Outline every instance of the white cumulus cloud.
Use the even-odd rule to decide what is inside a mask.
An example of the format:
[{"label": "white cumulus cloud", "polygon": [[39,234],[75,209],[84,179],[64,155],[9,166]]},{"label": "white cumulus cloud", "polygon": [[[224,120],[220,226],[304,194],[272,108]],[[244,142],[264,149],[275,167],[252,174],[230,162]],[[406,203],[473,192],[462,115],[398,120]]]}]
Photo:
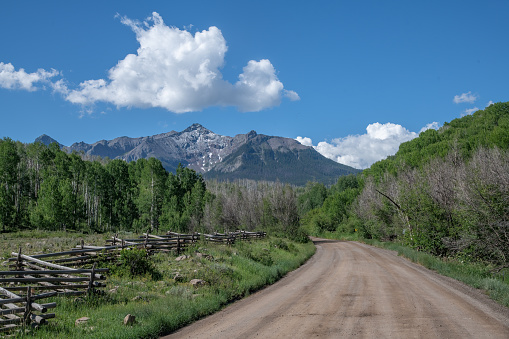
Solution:
[{"label": "white cumulus cloud", "polygon": [[463,113],[462,116],[470,115],[479,110],[479,108],[478,107],[474,107],[470,109],[466,109]]},{"label": "white cumulus cloud", "polygon": [[462,93],[461,95],[455,95],[453,101],[453,102],[457,104],[462,103],[473,103],[478,99],[477,95],[471,93],[471,91],[470,91],[466,93]]},{"label": "white cumulus cloud", "polygon": [[421,129],[419,133],[419,134],[429,129],[433,129],[438,130],[440,127],[438,123],[439,122],[433,122],[428,124],[422,128]]},{"label": "white cumulus cloud", "polygon": [[47,71],[43,69],[39,69],[35,72],[31,73],[28,73],[22,68],[16,71],[14,67],[11,63],[6,63],[0,62],[0,87],[7,89],[20,89],[30,91],[34,91],[39,88],[34,85],[37,83],[49,83],[49,79],[56,76],[60,74],[59,72],[53,69],[51,71]]},{"label": "white cumulus cloud", "polygon": [[[401,125],[390,123],[381,124],[377,122],[367,126],[365,134],[359,135],[352,135],[342,138],[336,138],[329,142],[324,141],[320,142],[313,148],[326,157],[340,163],[360,169],[367,168],[376,162],[396,153],[401,143],[411,140],[417,137],[418,133],[409,131]],[[300,136],[295,139],[306,146],[312,146],[312,139]],[[437,121],[427,125],[419,131],[422,132],[431,128],[436,129],[439,127]]]},{"label": "white cumulus cloud", "polygon": [[60,91],[68,101],[86,106],[99,102],[111,103],[119,107],[160,107],[176,113],[198,111],[210,106],[235,106],[241,111],[256,111],[279,105],[283,96],[293,100],[299,100],[297,92],[285,90],[281,81],[277,78],[275,69],[269,60],[249,61],[239,76],[237,82],[233,84],[223,79],[221,71],[227,49],[226,42],[220,30],[213,26],[206,30],[192,34],[185,30],[167,26],[159,14],[155,12],[147,20],[141,23],[125,17],[121,18],[121,22],[129,27],[135,32],[139,47],[136,54],[129,54],[109,71],[107,79],[89,80],[82,82],[77,89],[69,89],[61,82],[55,90]]},{"label": "white cumulus cloud", "polygon": [[298,136],[295,140],[302,144],[302,145],[307,146],[313,146],[312,143],[312,139],[311,139],[307,137],[302,137]]}]

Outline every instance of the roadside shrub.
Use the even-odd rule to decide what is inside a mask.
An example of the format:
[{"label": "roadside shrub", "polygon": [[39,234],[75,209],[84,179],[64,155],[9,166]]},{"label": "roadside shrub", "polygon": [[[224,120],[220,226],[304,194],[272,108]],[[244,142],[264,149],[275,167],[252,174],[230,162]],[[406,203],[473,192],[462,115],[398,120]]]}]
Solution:
[{"label": "roadside shrub", "polygon": [[288,236],[289,239],[298,243],[304,244],[309,242],[312,240],[310,240],[308,235],[302,228],[298,228],[297,230]]},{"label": "roadside shrub", "polygon": [[154,264],[149,258],[147,253],[145,249],[140,249],[132,248],[130,249],[123,249],[120,253],[120,257],[114,273],[120,276],[124,276],[126,275],[132,277],[147,275],[150,275],[153,279],[157,279],[160,275],[160,274],[156,269]]}]

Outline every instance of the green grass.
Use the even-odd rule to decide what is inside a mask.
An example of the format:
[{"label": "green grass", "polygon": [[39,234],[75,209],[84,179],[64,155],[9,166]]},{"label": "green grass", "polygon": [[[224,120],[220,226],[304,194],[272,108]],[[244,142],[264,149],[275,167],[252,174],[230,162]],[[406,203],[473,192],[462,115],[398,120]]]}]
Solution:
[{"label": "green grass", "polygon": [[[205,243],[199,243],[187,250],[188,259],[181,261],[175,261],[176,255],[158,254],[151,257],[158,274],[139,276],[133,278],[121,274],[108,277],[106,293],[89,297],[62,297],[45,300],[45,302],[56,301],[58,306],[53,311],[57,318],[49,320],[47,324],[27,336],[38,338],[154,338],[172,332],[194,321],[219,310],[231,302],[244,297],[263,287],[276,281],[290,271],[297,268],[316,251],[312,243],[301,244],[280,238],[268,238],[249,243],[240,242],[230,247]],[[128,314],[136,315],[136,323],[132,326],[123,326],[123,319]],[[194,287],[189,284],[190,279],[204,279],[208,283],[201,287]],[[91,318],[87,323],[75,327],[75,320],[82,317]],[[181,277],[179,281],[174,280],[176,273]],[[201,257],[196,253],[203,253]],[[109,291],[116,288],[116,292]]]},{"label": "green grass", "polygon": [[365,239],[356,234],[343,234],[330,232],[328,233],[320,234],[319,237],[342,240],[354,240],[378,247],[396,251],[398,255],[404,257],[429,269],[433,270],[442,275],[447,276],[460,281],[472,287],[482,290],[494,300],[502,305],[509,307],[509,269],[505,269],[498,273],[492,273],[493,267],[487,264],[463,262],[461,260],[453,258],[440,258],[427,253],[421,252],[403,245],[393,242],[382,242],[372,239]]}]

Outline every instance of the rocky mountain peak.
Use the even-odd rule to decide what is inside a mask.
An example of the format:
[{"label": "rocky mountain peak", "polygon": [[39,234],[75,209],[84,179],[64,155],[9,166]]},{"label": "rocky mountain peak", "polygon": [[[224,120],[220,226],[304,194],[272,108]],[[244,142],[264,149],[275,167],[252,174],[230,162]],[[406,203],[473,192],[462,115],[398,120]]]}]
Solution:
[{"label": "rocky mountain peak", "polygon": [[45,134],[43,134],[34,140],[37,143],[41,143],[47,146],[53,143],[57,143],[61,148],[62,146],[62,145],[56,141],[56,140]]},{"label": "rocky mountain peak", "polygon": [[183,131],[180,133],[187,133],[195,131],[198,131],[202,133],[210,133],[211,131],[207,129],[200,124],[198,123],[194,123]]},{"label": "rocky mountain peak", "polygon": [[[168,171],[175,171],[179,163],[201,173],[207,178],[228,179],[244,178],[259,180],[282,181],[297,184],[304,184],[309,180],[331,183],[337,180],[337,176],[355,172],[356,170],[327,159],[310,147],[304,146],[292,139],[274,136],[259,134],[253,130],[246,134],[239,134],[234,137],[219,135],[207,129],[196,122],[181,132],[173,131],[156,135],[136,138],[122,137],[111,140],[103,140],[90,144],[82,142],[76,143],[68,147],[60,145],[60,147],[68,152],[76,151],[81,153],[85,156],[96,156],[133,161],[143,158],[157,157]],[[57,141],[43,134],[37,141],[47,144]]]}]

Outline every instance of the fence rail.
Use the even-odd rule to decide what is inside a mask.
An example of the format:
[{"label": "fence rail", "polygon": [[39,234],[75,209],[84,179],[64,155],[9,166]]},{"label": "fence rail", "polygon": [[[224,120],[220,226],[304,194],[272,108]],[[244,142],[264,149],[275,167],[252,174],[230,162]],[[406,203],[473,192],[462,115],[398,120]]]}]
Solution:
[{"label": "fence rail", "polygon": [[229,244],[227,245],[233,244],[237,241],[249,241],[263,238],[266,236],[266,232],[251,232],[243,231],[237,230],[239,231],[224,233],[220,233],[216,232],[212,234],[202,234],[205,240],[211,242]]}]

